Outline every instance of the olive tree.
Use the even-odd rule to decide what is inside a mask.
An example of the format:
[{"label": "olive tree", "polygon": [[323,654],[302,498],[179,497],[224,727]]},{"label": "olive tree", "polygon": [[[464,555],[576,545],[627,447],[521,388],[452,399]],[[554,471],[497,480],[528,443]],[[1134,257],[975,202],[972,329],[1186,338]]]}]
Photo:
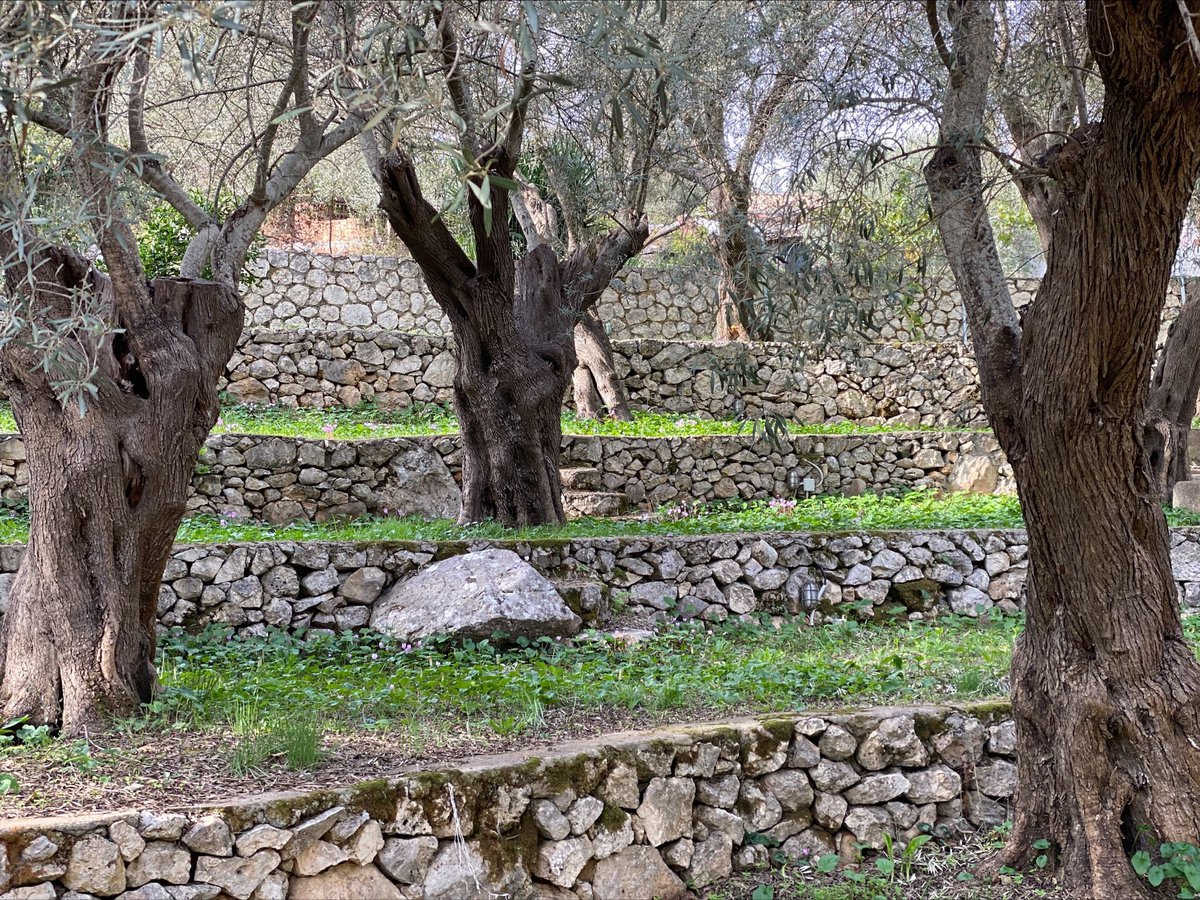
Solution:
[{"label": "olive tree", "polygon": [[[4,130],[0,168],[0,257],[6,282],[0,352],[0,382],[11,401],[28,453],[31,525],[27,549],[12,586],[0,640],[0,710],[77,733],[109,713],[129,714],[155,690],[155,623],[160,581],[182,515],[196,455],[218,414],[217,384],[241,331],[245,309],[236,289],[245,254],[265,218],[322,158],[355,136],[367,122],[364,111],[352,108],[324,59],[317,76],[313,58],[338,52],[347,8],[332,3],[266,4],[14,3],[0,15],[0,101]],[[247,139],[239,154],[251,172],[248,196],[222,221],[194,201],[162,155],[147,102],[164,85],[192,91],[198,99],[222,92],[246,113],[239,123]],[[197,232],[177,278],[147,281],[138,255],[132,198],[143,185],[175,207]],[[55,189],[72,193],[72,216],[61,228],[35,213],[40,191],[56,176]],[[92,258],[67,241],[68,232],[84,230],[96,250]],[[212,280],[198,279],[207,262]],[[176,58],[160,50],[179,46]]]}]

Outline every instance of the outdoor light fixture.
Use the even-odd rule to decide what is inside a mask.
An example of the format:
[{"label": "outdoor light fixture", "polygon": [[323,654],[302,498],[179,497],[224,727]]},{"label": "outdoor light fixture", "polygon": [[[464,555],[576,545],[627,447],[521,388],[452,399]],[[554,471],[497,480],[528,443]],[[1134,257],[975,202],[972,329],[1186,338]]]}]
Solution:
[{"label": "outdoor light fixture", "polygon": [[813,625],[815,620],[815,613],[828,587],[828,583],[822,579],[820,583],[814,580],[810,580],[804,583],[801,589],[801,606],[809,615],[809,625]]},{"label": "outdoor light fixture", "polygon": [[740,397],[734,400],[733,408],[735,416],[740,419],[744,416],[746,409],[746,404],[743,398]]},{"label": "outdoor light fixture", "polygon": [[799,490],[804,481],[803,473],[798,469],[791,469],[787,475],[787,487],[794,493]]}]

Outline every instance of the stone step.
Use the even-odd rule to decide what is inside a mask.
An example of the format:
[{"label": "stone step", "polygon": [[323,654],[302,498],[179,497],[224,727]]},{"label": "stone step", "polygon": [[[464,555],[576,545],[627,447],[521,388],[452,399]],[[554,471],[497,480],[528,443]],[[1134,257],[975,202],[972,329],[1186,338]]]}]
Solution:
[{"label": "stone step", "polygon": [[622,515],[626,510],[626,497],[623,493],[600,492],[564,491],[563,498],[565,511],[569,517],[614,517]]},{"label": "stone step", "polygon": [[603,488],[601,471],[594,467],[572,467],[561,469],[562,486],[565,491],[601,491]]}]

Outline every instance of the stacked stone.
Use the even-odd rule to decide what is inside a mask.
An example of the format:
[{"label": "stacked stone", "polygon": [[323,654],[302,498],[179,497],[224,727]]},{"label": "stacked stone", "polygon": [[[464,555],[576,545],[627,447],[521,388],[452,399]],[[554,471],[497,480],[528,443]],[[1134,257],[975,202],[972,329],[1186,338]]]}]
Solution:
[{"label": "stacked stone", "polygon": [[[731,498],[762,500],[792,495],[787,478],[794,469],[820,480],[819,493],[882,492],[902,487],[1011,493],[1012,472],[991,434],[966,432],[929,432],[787,437],[775,444],[749,430],[742,435],[666,438],[563,436],[562,467],[591,469],[599,490],[622,495],[628,507],[651,508],[678,501],[705,502]],[[461,449],[458,436],[339,441],[253,435],[210,435],[201,451],[187,501],[188,513],[279,523],[350,518],[367,514],[453,519],[460,503]],[[0,443],[0,499],[9,508],[27,505],[28,470],[23,442],[16,437]]]},{"label": "stacked stone", "polygon": [[[967,346],[958,343],[870,344],[839,354],[834,350],[800,359],[781,344],[725,345],[647,340],[614,342],[615,366],[634,408],[716,418],[777,416],[805,424],[849,423],[965,427],[985,427],[974,361]],[[368,400],[393,408],[451,400],[455,365],[447,337],[340,330],[325,332],[247,332],[231,360],[223,390],[236,403],[311,408],[353,406]],[[752,377],[732,390],[722,385],[720,372],[752,371]]]},{"label": "stacked stone", "polygon": [[518,754],[465,768],[437,770],[315,794],[277,794],[167,813],[134,810],[99,816],[11,821],[0,827],[6,853],[0,856],[1,898],[80,900],[114,896],[129,900],[208,900],[219,896],[250,900],[369,897],[438,900],[493,896],[582,900],[639,897],[681,898],[733,873],[766,865],[770,844],[797,861],[834,853],[847,863],[884,848],[886,835],[902,844],[918,834],[1002,823],[1015,787],[1015,735],[1006,708],[954,709],[936,707],[785,716],[643,733],[533,758]]},{"label": "stacked stone", "polygon": [[[448,335],[449,325],[428,291],[418,266],[410,259],[364,255],[330,256],[301,249],[270,248],[252,267],[260,281],[245,293],[251,325],[266,328],[326,328],[371,326],[379,329]],[[717,296],[717,276],[712,267],[701,264],[686,266],[633,266],[621,271],[599,300],[598,313],[615,338],[665,338],[671,340],[706,340],[712,338]],[[863,327],[863,334],[870,341],[950,341],[962,339],[962,301],[950,278],[939,278],[921,286],[911,285],[912,297],[903,304],[874,305],[872,320]],[[1008,283],[1015,305],[1020,309],[1032,299],[1039,279],[1015,278]],[[775,299],[780,310],[800,315],[800,328],[805,327],[806,298],[790,297],[785,291]],[[1176,315],[1179,304],[1178,288],[1173,285],[1168,301],[1167,321]],[[873,299],[863,296],[864,305],[870,305]]]},{"label": "stacked stone", "polygon": [[[646,339],[614,342],[614,363],[634,407],[718,418],[731,418],[740,399],[745,417],[773,415],[811,424],[844,421],[884,424],[975,426],[984,424],[974,361],[968,348],[960,343],[874,344],[843,350],[815,351],[778,344],[716,345],[708,343]],[[234,402],[312,408],[353,406],[367,399],[396,409],[418,403],[451,401],[455,366],[448,337],[356,330],[246,331],[230,363],[223,388]],[[733,392],[721,384],[720,372],[752,372]]]}]

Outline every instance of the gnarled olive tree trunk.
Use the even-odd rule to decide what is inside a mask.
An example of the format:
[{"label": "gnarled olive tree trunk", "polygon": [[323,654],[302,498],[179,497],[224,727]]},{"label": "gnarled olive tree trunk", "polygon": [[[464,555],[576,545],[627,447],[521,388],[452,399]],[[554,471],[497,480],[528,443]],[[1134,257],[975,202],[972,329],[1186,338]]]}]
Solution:
[{"label": "gnarled olive tree trunk", "polygon": [[950,72],[938,148],[925,171],[945,247],[967,307],[986,411],[1013,467],[1029,533],[1027,626],[1014,655],[1012,678],[1019,770],[1015,826],[1003,861],[1028,864],[1040,839],[1053,842],[1066,886],[1083,897],[1124,898],[1143,895],[1128,858],[1139,844],[1200,839],[1200,665],[1183,635],[1165,525],[1145,446],[1148,382],[1161,310],[1188,199],[1200,170],[1200,69],[1187,51],[1182,21],[1166,4],[1107,4],[1088,7],[1089,33],[1106,88],[1102,122],[1074,133],[1049,170],[1059,192],[1046,274],[1021,325],[1013,311],[986,212],[978,144],[994,52],[991,4],[968,0],[952,6],[953,52],[942,51]]},{"label": "gnarled olive tree trunk", "polygon": [[59,403],[49,375],[36,366],[28,351],[12,346],[0,354],[0,380],[8,394],[25,443],[28,463],[31,521],[28,548],[12,586],[0,638],[0,706],[5,717],[28,716],[32,722],[61,723],[64,733],[76,733],[112,714],[130,714],[151,697],[156,682],[154,667],[156,611],[161,577],[183,512],[197,453],[218,414],[216,383],[241,334],[244,307],[234,291],[209,282],[160,279],[151,286],[155,314],[136,322],[116,318],[111,282],[76,256],[60,253],[46,256],[38,268],[38,289],[44,293],[94,292],[119,333],[99,338],[80,335],[80,345],[95,347],[96,396],[87,398],[83,415],[75,403]]},{"label": "gnarled olive tree trunk", "polygon": [[594,419],[606,418],[629,422],[632,418],[626,393],[616,370],[612,346],[602,324],[593,311],[585,312],[575,326],[574,334],[577,363],[573,377],[573,393],[577,412],[582,417]]},{"label": "gnarled olive tree trunk", "polygon": [[718,308],[714,337],[718,342],[771,340],[768,312],[761,308],[763,275],[761,255],[749,217],[750,186],[748,181],[744,184],[721,185],[718,190],[718,233],[715,237],[715,254],[718,265]]},{"label": "gnarled olive tree trunk", "polygon": [[[561,263],[547,243],[538,242],[516,262],[506,229],[488,227],[484,209],[472,197],[470,211],[478,258],[473,263],[461,249],[434,208],[422,196],[412,161],[394,152],[380,163],[381,206],[395,231],[422,270],[431,293],[451,322],[457,365],[453,398],[463,437],[463,498],[460,518],[464,523],[492,519],[517,527],[564,520],[560,470],[562,400],[577,365],[573,332],[577,318],[590,310],[621,265],[639,251],[649,232],[645,222],[612,231],[595,242],[575,249]],[[507,222],[509,194],[493,180],[490,190],[490,221]],[[510,180],[516,163],[501,147],[492,162],[492,173]]]}]

